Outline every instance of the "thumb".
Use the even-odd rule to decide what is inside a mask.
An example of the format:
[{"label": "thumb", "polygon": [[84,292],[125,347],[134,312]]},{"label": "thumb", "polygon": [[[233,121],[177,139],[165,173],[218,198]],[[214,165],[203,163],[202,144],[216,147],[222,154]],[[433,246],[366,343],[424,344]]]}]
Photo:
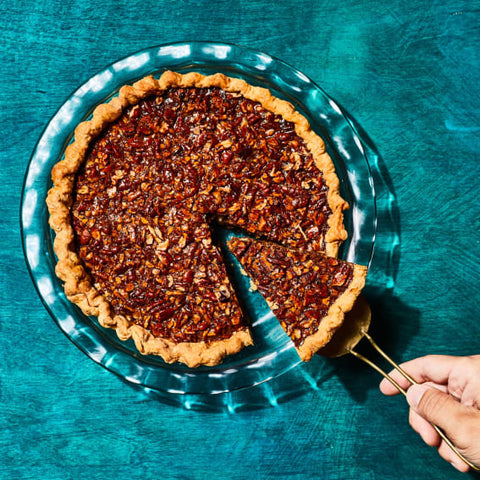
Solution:
[{"label": "thumb", "polygon": [[453,439],[458,432],[458,427],[465,418],[466,414],[468,415],[466,407],[461,404],[450,395],[435,388],[424,385],[412,385],[407,391],[407,401],[412,408],[421,416],[442,429],[449,436]]}]

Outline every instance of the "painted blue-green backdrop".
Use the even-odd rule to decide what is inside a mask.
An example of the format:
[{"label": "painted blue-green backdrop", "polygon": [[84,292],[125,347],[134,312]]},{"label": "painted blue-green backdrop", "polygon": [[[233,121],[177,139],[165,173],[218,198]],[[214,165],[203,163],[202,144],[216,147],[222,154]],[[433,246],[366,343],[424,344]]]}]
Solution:
[{"label": "painted blue-green backdrop", "polygon": [[43,307],[28,274],[22,252],[19,215],[23,177],[31,154],[45,125],[71,92],[110,62],[152,45],[193,40],[232,42],[266,52],[302,70],[338,101],[367,133],[382,158],[382,170],[398,202],[393,217],[401,239],[394,262],[395,288],[373,301],[375,338],[399,361],[429,353],[471,354],[480,352],[480,316],[479,312],[480,250],[479,160],[480,140],[480,1],[372,1],[284,1],[174,1],[17,0],[0,5],[1,56],[0,121],[0,226],[0,479],[201,479],[212,478],[239,479],[445,479],[464,478],[426,446],[409,427],[404,398],[384,398],[377,389],[379,377],[352,357],[329,362],[316,357],[305,370],[296,392],[280,398],[276,407],[262,400],[269,388],[251,393],[253,408],[236,413],[196,411],[181,408],[131,387],[86,357],[62,334]]}]

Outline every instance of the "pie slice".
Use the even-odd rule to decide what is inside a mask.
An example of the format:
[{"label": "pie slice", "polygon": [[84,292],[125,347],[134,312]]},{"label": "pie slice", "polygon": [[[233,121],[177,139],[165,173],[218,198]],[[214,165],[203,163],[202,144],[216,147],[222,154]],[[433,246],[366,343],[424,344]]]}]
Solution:
[{"label": "pie slice", "polygon": [[66,149],[65,156],[52,170],[53,185],[47,199],[51,226],[55,233],[56,273],[63,282],[66,295],[87,315],[97,316],[101,326],[114,328],[121,340],[132,338],[140,353],[160,355],[167,362],[183,362],[190,366],[219,364],[226,355],[234,354],[252,343],[248,324],[242,313],[218,249],[212,244],[210,223],[218,222],[293,248],[323,252],[334,257],[347,233],[343,224],[343,210],[348,207],[339,192],[339,182],[323,141],[310,127],[307,120],[288,103],[275,97],[267,90],[221,74],[206,76],[193,72],[182,74],[166,71],[157,79],[150,75],[131,85],[123,86],[115,97],[95,109],[91,117],[77,126],[73,142]]},{"label": "pie slice", "polygon": [[316,351],[328,343],[334,333],[343,322],[344,314],[352,308],[364,285],[367,271],[365,267],[319,253],[296,250],[273,243],[245,238],[232,237],[228,242],[228,246],[252,281],[253,285],[264,297],[285,331],[293,342],[301,360],[308,361]]}]

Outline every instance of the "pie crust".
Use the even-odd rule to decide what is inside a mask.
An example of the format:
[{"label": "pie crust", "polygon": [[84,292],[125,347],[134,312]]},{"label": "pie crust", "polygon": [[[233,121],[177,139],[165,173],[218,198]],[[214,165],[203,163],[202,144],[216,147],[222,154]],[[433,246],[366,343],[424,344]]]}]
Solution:
[{"label": "pie crust", "polygon": [[191,367],[218,364],[226,356],[237,352],[253,342],[247,325],[235,331],[230,337],[213,341],[187,342],[177,342],[153,335],[151,331],[129,320],[123,315],[115,314],[109,302],[95,286],[76,250],[75,232],[72,226],[72,209],[76,177],[85,160],[92,142],[128,109],[153,95],[160,95],[169,89],[180,87],[217,88],[259,103],[264,109],[282,117],[285,121],[293,123],[297,135],[304,141],[328,189],[327,199],[331,212],[327,222],[327,228],[322,248],[327,255],[336,256],[340,244],[347,236],[343,223],[343,212],[348,206],[339,193],[339,182],[332,162],[326,151],[323,140],[311,130],[307,120],[289,103],[273,96],[267,89],[249,85],[243,80],[219,74],[204,76],[195,72],[183,74],[166,71],[158,80],[151,76],[146,77],[132,85],[122,87],[118,95],[95,109],[91,118],[79,124],[75,130],[74,141],[67,147],[64,159],[55,165],[52,171],[53,186],[48,193],[47,202],[50,215],[49,222],[55,233],[54,249],[58,259],[56,274],[64,283],[66,297],[78,306],[85,315],[97,317],[102,326],[115,329],[120,340],[133,339],[140,353],[160,355],[166,362],[182,362]]}]

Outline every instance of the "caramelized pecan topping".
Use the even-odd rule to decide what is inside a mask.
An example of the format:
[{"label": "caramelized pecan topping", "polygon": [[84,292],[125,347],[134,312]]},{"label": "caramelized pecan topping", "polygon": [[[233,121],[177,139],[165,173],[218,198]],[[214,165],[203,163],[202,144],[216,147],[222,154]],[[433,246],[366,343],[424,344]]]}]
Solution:
[{"label": "caramelized pecan topping", "polygon": [[[212,244],[209,223],[213,220],[248,231],[288,246],[324,251],[327,220],[332,213],[327,201],[328,188],[304,142],[296,133],[293,124],[265,109],[258,103],[219,88],[173,87],[156,96],[149,97],[127,110],[92,142],[84,164],[77,175],[72,212],[77,251],[98,291],[104,295],[116,313],[162,337],[178,342],[223,339],[244,326],[240,309],[217,248]],[[297,340],[301,341],[318,323],[313,312],[318,304],[307,305],[305,315],[312,323],[305,322]]]}]

